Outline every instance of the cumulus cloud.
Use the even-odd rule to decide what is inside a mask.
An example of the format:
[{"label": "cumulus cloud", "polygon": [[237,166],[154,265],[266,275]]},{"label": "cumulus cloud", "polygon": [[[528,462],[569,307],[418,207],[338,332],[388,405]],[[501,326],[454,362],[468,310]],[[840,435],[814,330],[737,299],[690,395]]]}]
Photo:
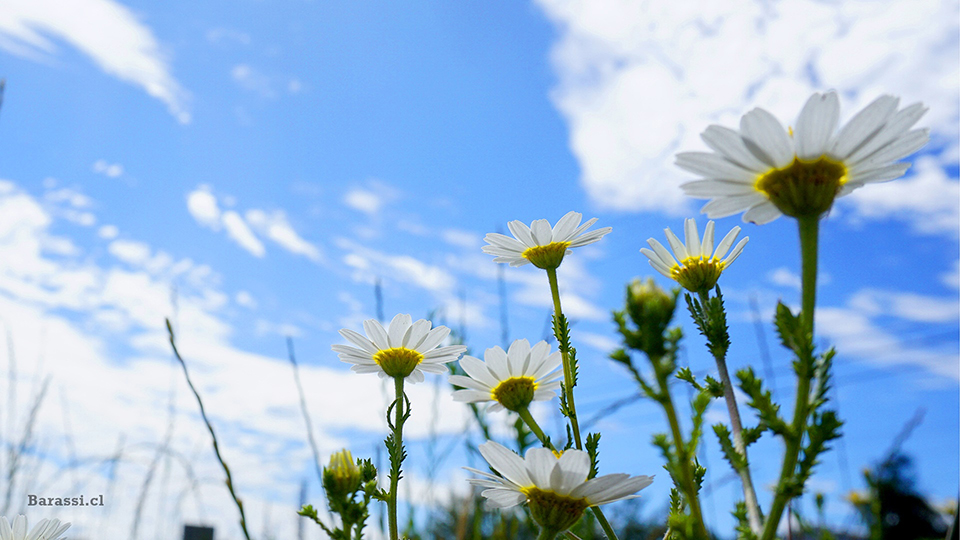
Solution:
[{"label": "cumulus cloud", "polygon": [[611,209],[690,212],[678,184],[688,178],[671,165],[676,151],[704,149],[697,135],[711,123],[736,127],[740,116],[754,106],[763,106],[789,123],[796,117],[804,100],[814,90],[836,88],[843,96],[846,118],[881,93],[900,94],[906,103],[923,100],[931,109],[924,121],[947,146],[956,146],[958,108],[956,4],[937,0],[820,2],[812,0],[773,3],[742,0],[719,2],[627,2],[619,0],[536,0],[558,29],[559,36],[550,56],[559,81],[551,97],[569,125],[571,150],[580,163],[582,186],[597,204]]},{"label": "cumulus cloud", "polygon": [[56,53],[56,45],[51,38],[60,39],[87,55],[107,74],[140,87],[151,96],[163,102],[179,122],[188,123],[191,117],[187,107],[188,95],[171,73],[167,58],[152,30],[147,26],[128,8],[112,0],[8,0],[0,8],[0,47],[10,53],[39,60]]}]

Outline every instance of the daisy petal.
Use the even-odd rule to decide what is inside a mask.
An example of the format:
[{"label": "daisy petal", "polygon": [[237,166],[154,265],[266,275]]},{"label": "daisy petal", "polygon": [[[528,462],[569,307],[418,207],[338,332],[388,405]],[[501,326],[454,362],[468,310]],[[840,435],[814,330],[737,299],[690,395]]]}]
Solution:
[{"label": "daisy petal", "polygon": [[792,162],[794,157],[794,149],[792,141],[780,122],[770,113],[760,108],[756,108],[743,116],[741,120],[741,129],[747,148],[756,155],[760,159],[778,168],[784,167]]},{"label": "daisy petal", "polygon": [[804,161],[816,161],[826,152],[831,141],[831,137],[836,129],[839,118],[839,101],[836,92],[830,92],[824,95],[815,93],[808,100],[803,108],[797,121],[795,136],[797,157]]}]

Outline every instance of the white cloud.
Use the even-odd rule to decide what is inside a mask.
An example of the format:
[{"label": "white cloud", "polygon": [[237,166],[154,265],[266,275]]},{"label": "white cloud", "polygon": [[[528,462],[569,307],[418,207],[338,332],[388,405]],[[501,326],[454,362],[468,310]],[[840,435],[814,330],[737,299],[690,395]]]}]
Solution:
[{"label": "white cloud", "polygon": [[954,289],[960,289],[960,261],[956,261],[950,271],[945,272],[940,275],[943,284]]},{"label": "white cloud", "polygon": [[218,27],[208,30],[206,37],[209,42],[216,45],[226,45],[235,43],[241,45],[250,45],[252,41],[249,34],[235,29]]},{"label": "white cloud", "polygon": [[318,247],[300,237],[287,220],[286,214],[282,211],[278,210],[269,213],[258,209],[247,210],[245,215],[248,223],[253,227],[263,236],[273,241],[281,247],[294,254],[302,255],[315,262],[320,262],[322,258],[321,253]]},{"label": "white cloud", "polygon": [[265,249],[263,244],[253,233],[250,228],[244,220],[237,212],[231,210],[223,213],[222,218],[222,223],[229,237],[251,254],[261,259],[265,254]]},{"label": "white cloud", "polygon": [[767,278],[773,284],[783,287],[791,288],[799,290],[801,287],[801,280],[800,276],[791,270],[785,267],[780,267],[769,272]]},{"label": "white cloud", "polygon": [[108,177],[112,178],[116,178],[123,175],[124,169],[122,165],[118,163],[111,164],[101,158],[95,162],[93,166],[93,170],[94,172],[103,174]]},{"label": "white cloud", "polygon": [[874,317],[881,315],[888,315],[911,321],[933,323],[946,323],[960,319],[960,302],[955,296],[943,297],[938,297],[905,292],[894,292],[871,289],[861,289],[849,300],[848,304],[869,316]]},{"label": "white cloud", "polygon": [[187,197],[187,204],[188,210],[195,220],[200,224],[214,230],[219,230],[221,215],[220,211],[216,198],[211,191],[209,186],[202,185],[195,190],[189,193]]},{"label": "white cloud", "polygon": [[853,207],[852,219],[858,221],[896,218],[909,222],[916,232],[928,234],[944,234],[956,236],[960,233],[960,181],[948,176],[936,159],[930,156],[924,156],[916,161],[913,167],[915,173],[907,178],[855,190],[849,197],[841,199],[845,208]]},{"label": "white cloud", "polygon": [[86,54],[105,72],[119,79],[140,87],[153,97],[159,99],[180,122],[187,123],[191,120],[186,104],[188,96],[170,72],[167,59],[151,29],[140,21],[130,9],[112,0],[8,0],[0,9],[0,48],[11,53],[35,59],[41,59],[56,52],[56,45],[50,38],[61,39]]},{"label": "white cloud", "polygon": [[611,337],[606,335],[578,330],[576,333],[576,339],[604,354],[609,354],[622,345],[619,342]]},{"label": "white cloud", "polygon": [[235,302],[239,305],[246,308],[251,309],[256,309],[258,304],[251,294],[249,292],[240,290],[242,291],[237,292],[235,296]]},{"label": "white cloud", "polygon": [[238,64],[231,69],[231,78],[242,88],[248,91],[253,92],[265,98],[271,98],[276,96],[272,81],[267,75],[247,64]]},{"label": "white cloud", "polygon": [[935,375],[948,378],[955,382],[960,380],[956,351],[944,351],[914,347],[881,328],[857,307],[819,307],[816,313],[818,333],[830,340],[841,356],[852,356],[880,367],[887,367],[901,365],[910,365],[922,368]]},{"label": "white cloud", "polygon": [[[269,212],[259,209],[246,210],[244,217],[234,210],[221,211],[216,197],[209,186],[202,185],[187,195],[187,209],[198,223],[216,231],[223,227],[229,237],[254,256],[262,258],[265,254],[265,247],[254,231],[264,238],[269,239],[288,252],[304,256],[315,262],[321,262],[323,257],[319,247],[303,239],[292,227],[283,211],[277,210]],[[235,205],[236,201],[231,196],[225,196],[221,199],[227,207]]]},{"label": "white cloud", "polygon": [[772,3],[738,0],[722,2],[632,2],[621,0],[536,0],[560,33],[550,56],[560,82],[550,95],[569,125],[571,149],[581,165],[581,183],[594,201],[603,207],[627,210],[660,210],[684,214],[689,206],[678,186],[687,177],[672,165],[676,151],[703,149],[697,135],[711,122],[735,127],[741,115],[754,106],[764,106],[789,123],[795,117],[810,91],[835,87],[844,97],[844,113],[847,117],[881,93],[899,94],[907,103],[921,100],[932,108],[924,121],[948,147],[956,146],[958,106],[956,39],[957,4],[937,0],[820,2],[812,0]]},{"label": "white cloud", "polygon": [[258,336],[271,335],[278,335],[284,337],[299,337],[303,335],[303,331],[298,327],[292,324],[286,323],[275,323],[262,319],[258,319],[255,324],[255,332]]},{"label": "white cloud", "polygon": [[456,279],[444,268],[426,263],[408,255],[395,255],[381,252],[361,245],[355,242],[342,238],[337,240],[337,246],[348,252],[343,259],[345,263],[355,269],[354,280],[372,283],[378,277],[410,284],[435,293],[452,294],[456,285]]},{"label": "white cloud", "polygon": [[102,225],[98,230],[98,235],[99,237],[107,240],[111,240],[115,238],[119,235],[119,230],[116,226],[112,225]]},{"label": "white cloud", "polygon": [[122,261],[135,265],[141,265],[150,259],[151,250],[147,244],[140,242],[124,240],[115,240],[108,245],[108,252]]},{"label": "white cloud", "polygon": [[398,199],[401,195],[400,191],[388,184],[380,180],[372,179],[367,181],[365,187],[356,187],[349,190],[344,196],[343,201],[345,205],[353,209],[367,214],[375,218],[379,217],[380,211],[388,204]]},{"label": "white cloud", "polygon": [[344,196],[344,203],[349,207],[368,214],[376,214],[383,205],[383,201],[376,193],[362,189],[353,189]]},{"label": "white cloud", "polygon": [[[793,289],[800,290],[802,285],[800,275],[786,267],[779,267],[767,273],[767,280],[772,283],[779,286]],[[832,278],[830,274],[825,272],[819,272],[817,280],[819,285],[823,286],[832,282]]]},{"label": "white cloud", "polygon": [[469,249],[472,249],[480,246],[481,242],[480,236],[472,232],[456,229],[445,229],[441,234],[441,238],[447,243],[452,245]]}]

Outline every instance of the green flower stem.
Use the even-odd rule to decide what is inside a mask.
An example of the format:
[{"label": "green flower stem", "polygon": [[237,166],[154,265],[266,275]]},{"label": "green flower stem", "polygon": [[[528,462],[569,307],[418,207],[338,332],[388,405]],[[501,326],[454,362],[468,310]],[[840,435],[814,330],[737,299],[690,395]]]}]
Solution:
[{"label": "green flower stem", "polygon": [[[573,388],[574,384],[573,375],[574,366],[570,365],[571,364],[568,352],[565,350],[561,350],[564,376],[564,389],[570,413],[569,419],[574,436],[574,441],[577,449],[582,450],[583,448],[574,400]],[[548,276],[555,310],[555,316],[559,317],[562,313],[556,269],[547,269],[546,271]]]},{"label": "green flower stem", "polygon": [[668,381],[665,375],[658,372],[657,376],[662,395],[662,404],[667,416],[677,453],[677,458],[682,469],[682,476],[679,480],[697,529],[697,534],[702,538],[709,538],[704,522],[697,490],[694,484],[694,473],[691,467],[691,460],[687,454],[686,447],[680,427],[674,404],[668,388]]},{"label": "green flower stem", "polygon": [[521,418],[538,438],[544,447],[548,448],[555,451],[555,447],[551,443],[530,412],[528,408],[525,407],[517,412]]},{"label": "green flower stem", "polygon": [[[786,449],[778,483],[778,487],[760,540],[773,540],[782,515],[790,497],[780,489],[795,474],[797,462],[807,424],[809,412],[809,397],[811,381],[813,374],[811,369],[805,369],[798,379],[791,433],[786,442]],[[816,296],[816,286],[818,255],[818,233],[820,216],[798,218],[800,238],[802,274],[802,310],[800,315],[805,335],[810,341],[812,350]],[[801,363],[807,359],[800,358]]]},{"label": "green flower stem", "polygon": [[[569,418],[576,448],[581,451],[583,447],[575,405],[573,389],[574,384],[573,375],[575,366],[571,365],[570,357],[566,350],[561,350],[564,379],[564,389],[570,415]],[[562,312],[556,268],[546,270],[548,276],[556,317],[562,316]],[[617,540],[618,537],[599,507],[594,506],[590,508],[608,539]]]},{"label": "green flower stem", "polygon": [[[760,533],[762,526],[762,516],[755,488],[753,484],[748,462],[746,446],[743,441],[742,432],[742,424],[736,399],[725,359],[726,352],[711,348],[714,352],[714,357],[716,362],[723,387],[725,401],[731,421],[734,446],[738,453],[743,456],[746,465],[737,471],[740,477],[744,494],[750,528],[756,534]],[[706,306],[709,301],[709,295],[707,291],[699,291],[701,305]]]},{"label": "green flower stem", "polygon": [[[397,509],[398,505],[398,486],[400,478],[399,469],[399,464],[390,464],[397,469],[398,474],[391,474],[390,482],[390,489],[388,501],[388,508],[389,536],[390,540],[399,540],[398,521]],[[393,435],[397,445],[402,445],[402,431],[405,418],[403,413],[404,395],[404,377],[394,377],[396,398],[395,405],[395,417]]]}]

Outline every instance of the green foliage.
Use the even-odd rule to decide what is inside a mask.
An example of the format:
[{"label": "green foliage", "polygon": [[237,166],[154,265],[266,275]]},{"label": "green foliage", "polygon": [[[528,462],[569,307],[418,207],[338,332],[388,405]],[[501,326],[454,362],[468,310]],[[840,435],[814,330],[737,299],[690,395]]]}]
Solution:
[{"label": "green foliage", "polygon": [[747,465],[745,457],[735,449],[731,438],[731,434],[727,426],[721,423],[717,423],[712,426],[715,434],[717,435],[721,448],[725,458],[730,464],[735,471],[739,471],[745,468]]},{"label": "green foliage", "polygon": [[715,289],[716,296],[710,298],[706,292],[700,294],[699,299],[686,292],[685,298],[689,312],[702,335],[706,336],[708,349],[714,357],[724,358],[730,345],[729,335],[721,292],[718,284]]},{"label": "green foliage", "polygon": [[601,436],[601,433],[589,433],[586,440],[585,447],[591,459],[591,469],[587,479],[591,479],[597,476],[599,472],[599,452],[598,447]]},{"label": "green foliage", "polygon": [[[771,391],[763,389],[762,381],[756,375],[751,366],[738,371],[736,375],[740,382],[739,386],[750,399],[747,404],[757,412],[760,420],[758,428],[762,433],[762,426],[776,434],[787,437],[791,435],[791,430],[784,419],[779,414],[779,405],[773,402]],[[759,433],[751,433],[753,440],[759,437]]]},{"label": "green foliage", "polygon": [[737,533],[737,540],[757,540],[757,536],[753,532],[750,527],[748,519],[746,503],[743,501],[738,501],[732,514],[736,520],[737,524],[735,530]]}]

